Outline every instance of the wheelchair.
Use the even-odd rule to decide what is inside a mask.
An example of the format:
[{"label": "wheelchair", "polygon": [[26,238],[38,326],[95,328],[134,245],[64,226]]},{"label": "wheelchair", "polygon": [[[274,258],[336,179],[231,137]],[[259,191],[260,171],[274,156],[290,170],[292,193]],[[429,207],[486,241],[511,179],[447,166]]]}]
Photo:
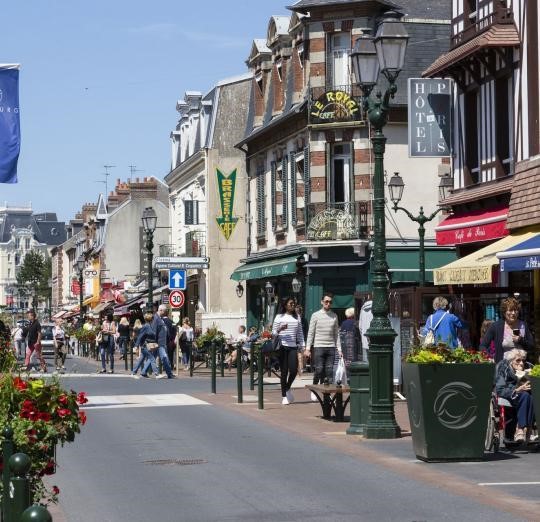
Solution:
[{"label": "wheelchair", "polygon": [[536,424],[533,429],[534,440],[530,440],[526,442],[514,441],[514,436],[517,425],[517,418],[515,410],[511,403],[506,399],[497,396],[493,389],[490,404],[490,408],[486,433],[485,444],[485,451],[497,453],[503,444],[506,450],[511,452],[523,448],[533,451],[538,451],[540,448]]}]

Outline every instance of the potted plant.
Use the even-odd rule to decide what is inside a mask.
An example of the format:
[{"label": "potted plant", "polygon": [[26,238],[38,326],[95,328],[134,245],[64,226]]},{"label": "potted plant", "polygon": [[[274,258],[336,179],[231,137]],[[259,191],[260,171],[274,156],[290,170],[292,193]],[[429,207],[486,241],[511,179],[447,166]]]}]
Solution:
[{"label": "potted plant", "polygon": [[195,341],[196,346],[200,350],[207,350],[212,343],[219,345],[224,344],[226,338],[224,333],[218,329],[215,324],[207,328],[206,332],[198,337]]},{"label": "potted plant", "polygon": [[533,400],[534,410],[537,425],[540,421],[540,364],[536,364],[531,370],[529,374],[529,379],[531,383],[531,392]]},{"label": "potted plant", "polygon": [[460,348],[451,351],[444,343],[436,346],[413,347],[406,356],[403,366],[403,379],[411,428],[414,450],[418,459],[426,461],[476,460],[482,459],[484,455],[484,446],[495,367],[492,360],[484,353]]},{"label": "potted plant", "polygon": [[[56,486],[48,489],[43,481],[43,476],[55,473],[55,455],[57,443],[73,442],[76,433],[80,433],[80,426],[86,423],[86,414],[79,410],[79,406],[88,402],[85,392],[78,393],[63,389],[56,377],[48,380],[17,376],[9,372],[0,375],[0,426],[13,429],[13,439],[15,451],[27,454],[31,458],[30,485],[34,502],[56,502],[59,491]],[[3,440],[4,433],[0,433],[0,440]],[[2,467],[6,464],[2,459]]]}]

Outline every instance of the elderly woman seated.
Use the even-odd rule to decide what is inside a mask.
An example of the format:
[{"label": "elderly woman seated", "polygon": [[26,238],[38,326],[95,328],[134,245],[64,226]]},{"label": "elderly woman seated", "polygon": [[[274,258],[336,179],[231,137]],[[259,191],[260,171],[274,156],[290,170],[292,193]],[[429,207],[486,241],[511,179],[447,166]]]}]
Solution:
[{"label": "elderly woman seated", "polygon": [[514,349],[505,352],[503,360],[498,363],[496,370],[496,379],[495,384],[497,396],[508,400],[515,409],[517,418],[517,427],[514,437],[514,441],[519,442],[529,440],[534,420],[533,400],[530,392],[531,388],[530,382],[526,376],[525,367],[526,351],[519,349]]}]

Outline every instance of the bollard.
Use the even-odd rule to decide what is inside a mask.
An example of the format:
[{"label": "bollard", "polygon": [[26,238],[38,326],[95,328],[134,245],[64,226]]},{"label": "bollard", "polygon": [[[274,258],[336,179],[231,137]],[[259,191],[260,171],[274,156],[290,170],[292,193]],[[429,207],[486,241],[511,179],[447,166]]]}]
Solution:
[{"label": "bollard", "polygon": [[216,383],[217,363],[216,358],[217,360],[216,354],[217,350],[216,347],[215,342],[212,342],[211,345],[211,393],[216,394]]},{"label": "bollard", "polygon": [[237,384],[238,398],[237,403],[243,403],[243,394],[242,369],[243,371],[242,358],[243,355],[242,350],[242,345],[238,343],[237,348],[237,355],[236,359],[237,369]]},{"label": "bollard", "polygon": [[31,504],[31,498],[29,482],[27,475],[30,470],[31,464],[30,458],[25,453],[16,453],[11,456],[9,460],[9,469],[12,475],[9,485],[8,493],[6,499],[10,504],[9,517],[6,517],[6,522],[18,522],[22,514]]},{"label": "bollard", "polygon": [[9,460],[13,454],[14,450],[13,436],[14,434],[12,428],[9,426],[5,426],[2,432],[3,437],[2,446],[3,469],[2,476],[3,491],[2,504],[2,520],[8,520],[8,508],[9,502],[7,502],[7,492],[9,491],[10,475],[8,464]]},{"label": "bollard", "polygon": [[352,362],[350,366],[350,413],[351,425],[346,429],[346,434],[363,435],[365,431],[369,410],[370,379],[369,372],[369,367],[368,363],[360,362]]},{"label": "bollard", "polygon": [[253,342],[249,353],[249,373],[250,391],[254,390],[254,376],[255,354],[255,347]]},{"label": "bollard", "polygon": [[52,522],[52,517],[49,512],[45,507],[38,505],[32,505],[26,509],[23,513],[21,517],[20,522]]},{"label": "bollard", "polygon": [[224,343],[220,343],[220,367],[221,377],[223,377],[226,375],[224,374],[225,362]]},{"label": "bollard", "polygon": [[258,381],[258,409],[264,409],[264,381],[263,377],[264,371],[263,364],[264,358],[262,349],[262,345],[258,351],[257,357]]}]

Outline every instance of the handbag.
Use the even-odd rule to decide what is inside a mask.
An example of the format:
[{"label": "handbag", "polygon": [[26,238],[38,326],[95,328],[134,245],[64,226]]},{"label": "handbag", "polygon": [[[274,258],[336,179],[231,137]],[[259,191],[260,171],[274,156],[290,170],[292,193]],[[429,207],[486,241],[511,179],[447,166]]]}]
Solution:
[{"label": "handbag", "polygon": [[340,357],[338,362],[337,365],[334,376],[334,383],[336,384],[340,383],[341,384],[347,384],[347,377],[345,365],[343,358],[344,357]]},{"label": "handbag", "polygon": [[447,313],[449,312],[447,310],[441,317],[437,323],[434,328],[433,325],[432,327],[433,323],[432,321],[433,317],[432,314],[429,319],[431,325],[428,330],[423,340],[422,345],[425,346],[431,346],[435,345],[435,337],[434,333]]},{"label": "handbag", "polygon": [[277,352],[279,352],[282,348],[283,345],[282,344],[280,336],[279,335],[275,335],[272,339],[272,351]]}]

